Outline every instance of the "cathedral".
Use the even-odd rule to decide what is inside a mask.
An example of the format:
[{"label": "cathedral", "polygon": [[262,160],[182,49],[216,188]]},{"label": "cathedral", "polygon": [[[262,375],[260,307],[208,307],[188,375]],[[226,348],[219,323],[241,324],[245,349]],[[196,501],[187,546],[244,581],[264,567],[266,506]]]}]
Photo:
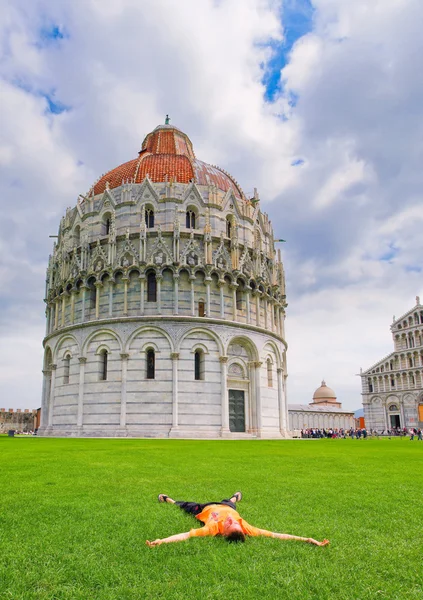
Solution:
[{"label": "cathedral", "polygon": [[420,303],[420,298],[416,296],[416,305],[398,319],[394,317],[391,329],[394,345],[394,351],[386,356],[368,369],[360,373],[362,384],[362,391],[364,414],[367,429],[386,430],[423,427],[423,307]]},{"label": "cathedral", "polygon": [[288,436],[288,412],[286,400],[285,281],[280,252],[275,251],[273,230],[267,215],[261,211],[257,191],[247,197],[236,180],[224,170],[196,159],[190,138],[167,120],[146,136],[138,155],[102,176],[61,219],[57,239],[47,268],[42,410],[39,435],[66,436],[224,438],[279,438]]}]

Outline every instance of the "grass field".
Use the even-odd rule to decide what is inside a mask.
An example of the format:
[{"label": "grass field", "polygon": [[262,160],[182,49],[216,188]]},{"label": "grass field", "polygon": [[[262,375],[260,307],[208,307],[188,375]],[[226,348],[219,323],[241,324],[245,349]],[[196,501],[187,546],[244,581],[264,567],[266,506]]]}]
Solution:
[{"label": "grass field", "polygon": [[[423,443],[406,439],[259,441],[110,440],[9,438],[0,435],[0,599],[93,599],[97,600],[155,598],[180,599],[319,598],[352,599],[383,598],[396,599],[423,598],[422,550],[423,546]],[[196,521],[175,507],[157,503],[157,494],[164,491],[177,499],[204,501],[220,499],[241,488],[244,496],[238,510],[248,522],[263,528],[321,539],[328,537],[332,544],[325,548],[267,538],[249,538],[245,544],[229,544],[222,538],[195,539],[148,549],[144,542],[197,527]]]}]

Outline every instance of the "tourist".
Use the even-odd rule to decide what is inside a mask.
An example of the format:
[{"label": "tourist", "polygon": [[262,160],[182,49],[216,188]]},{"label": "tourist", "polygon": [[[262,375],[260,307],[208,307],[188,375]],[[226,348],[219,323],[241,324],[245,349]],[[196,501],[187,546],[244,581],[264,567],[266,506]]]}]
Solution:
[{"label": "tourist", "polygon": [[254,527],[241,518],[236,509],[236,502],[240,501],[242,497],[241,492],[235,492],[230,499],[225,499],[220,502],[211,502],[203,504],[192,502],[176,501],[164,494],[159,494],[158,498],[159,502],[175,504],[187,513],[192,515],[205,525],[200,528],[193,529],[189,531],[153,541],[146,541],[147,545],[151,547],[165,543],[184,541],[192,537],[200,537],[222,535],[230,542],[244,542],[246,536],[263,536],[277,538],[283,540],[291,540],[304,542],[319,546],[325,546],[329,544],[329,540],[325,539],[321,542],[314,539],[278,533]]}]

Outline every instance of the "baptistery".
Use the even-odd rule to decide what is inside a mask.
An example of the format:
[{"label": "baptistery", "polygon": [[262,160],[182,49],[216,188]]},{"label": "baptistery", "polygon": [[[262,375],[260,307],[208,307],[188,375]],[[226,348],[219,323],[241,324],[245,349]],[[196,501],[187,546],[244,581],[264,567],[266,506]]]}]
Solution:
[{"label": "baptistery", "polygon": [[268,216],[262,212],[257,191],[246,196],[237,181],[222,169],[196,159],[190,138],[167,120],[144,138],[139,155],[105,174],[63,215],[47,271],[42,407],[41,435],[66,436],[114,436],[220,438],[279,437],[287,435],[285,310],[286,306],[284,274],[280,251],[275,252],[273,232]]}]

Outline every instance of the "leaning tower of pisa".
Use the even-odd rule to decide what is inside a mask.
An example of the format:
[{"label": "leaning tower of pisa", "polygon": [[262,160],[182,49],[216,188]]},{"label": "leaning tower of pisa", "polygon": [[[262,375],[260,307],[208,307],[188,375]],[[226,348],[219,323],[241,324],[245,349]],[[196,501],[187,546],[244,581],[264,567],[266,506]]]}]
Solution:
[{"label": "leaning tower of pisa", "polygon": [[70,436],[114,436],[224,438],[276,437],[287,436],[285,309],[285,284],[280,252],[275,252],[272,226],[266,214],[261,212],[257,191],[248,199],[237,182],[224,170],[196,159],[189,136],[167,122],[147,135],[137,156],[102,176],[61,219],[57,241],[49,260],[46,285],[46,330],[44,353],[41,435]]}]

